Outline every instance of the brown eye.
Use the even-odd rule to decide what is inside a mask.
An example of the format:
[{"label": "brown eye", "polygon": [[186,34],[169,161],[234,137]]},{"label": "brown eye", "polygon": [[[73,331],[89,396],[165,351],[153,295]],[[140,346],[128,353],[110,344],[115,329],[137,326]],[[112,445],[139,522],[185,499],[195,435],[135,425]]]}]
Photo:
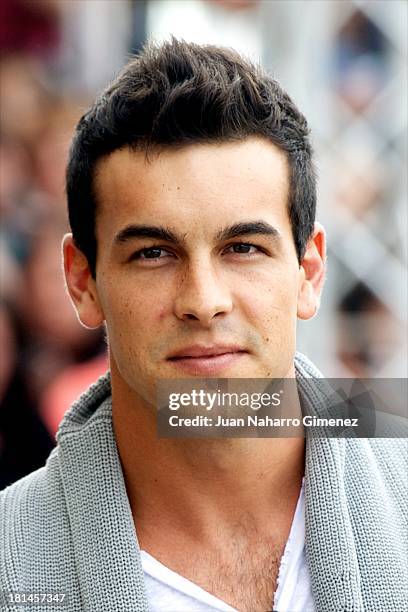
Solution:
[{"label": "brown eye", "polygon": [[167,257],[172,256],[172,253],[165,249],[161,247],[155,246],[147,247],[139,250],[132,254],[130,261],[136,260],[140,261],[144,261],[148,260],[152,261],[165,259]]},{"label": "brown eye", "polygon": [[233,248],[234,252],[239,253],[249,253],[251,248],[252,248],[251,245],[247,244],[235,244],[237,245],[233,245]]},{"label": "brown eye", "polygon": [[147,259],[153,259],[160,258],[160,256],[164,250],[160,248],[154,247],[150,248],[149,248],[141,250],[138,254],[140,258]]},{"label": "brown eye", "polygon": [[236,243],[227,248],[227,252],[238,254],[254,254],[261,251],[260,250],[257,246],[251,244],[245,243]]}]

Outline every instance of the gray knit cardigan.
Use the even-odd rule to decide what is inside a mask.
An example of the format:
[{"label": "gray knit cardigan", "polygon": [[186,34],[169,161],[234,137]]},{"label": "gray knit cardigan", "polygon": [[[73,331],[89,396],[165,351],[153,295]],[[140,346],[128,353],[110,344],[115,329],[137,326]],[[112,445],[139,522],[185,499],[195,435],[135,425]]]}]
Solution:
[{"label": "gray knit cardigan", "polygon": [[[58,445],[52,452],[45,466],[7,488],[0,495],[0,592],[65,593],[64,606],[40,607],[29,605],[19,607],[3,604],[3,610],[48,610],[76,612],[144,612],[148,610],[140,553],[112,428],[110,382],[107,374],[81,396],[64,417],[57,436]],[[317,612],[369,611],[374,612],[408,612],[407,539],[407,441],[399,439],[336,439],[316,438],[307,440],[305,482],[306,528],[306,554]],[[297,354],[295,363],[301,400],[313,403],[315,392],[309,378],[322,376],[304,356]]]}]

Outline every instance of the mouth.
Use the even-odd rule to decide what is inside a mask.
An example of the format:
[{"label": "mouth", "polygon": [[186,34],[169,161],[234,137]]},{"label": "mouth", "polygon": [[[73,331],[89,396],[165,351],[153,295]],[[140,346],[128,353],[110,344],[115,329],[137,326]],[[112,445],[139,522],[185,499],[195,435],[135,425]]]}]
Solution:
[{"label": "mouth", "polygon": [[248,351],[241,346],[235,345],[213,345],[209,346],[199,345],[193,345],[184,348],[170,355],[167,359],[174,367],[186,373],[191,374],[207,376],[216,374],[235,364],[246,355],[248,355]]}]

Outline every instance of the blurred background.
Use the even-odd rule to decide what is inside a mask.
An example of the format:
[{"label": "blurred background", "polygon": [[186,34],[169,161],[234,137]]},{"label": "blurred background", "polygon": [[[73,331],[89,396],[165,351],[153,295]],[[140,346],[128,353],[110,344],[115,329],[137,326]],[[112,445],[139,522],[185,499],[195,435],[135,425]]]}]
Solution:
[{"label": "blurred background", "polygon": [[281,82],[307,117],[312,130],[319,174],[319,199],[318,218],[327,228],[329,245],[327,285],[317,319],[299,325],[299,349],[308,354],[328,377],[407,377],[406,317],[407,313],[407,3],[398,0],[4,0],[0,5],[1,80],[0,85],[0,456],[0,489],[43,464],[53,446],[56,429],[67,407],[107,366],[103,334],[82,329],[65,294],[61,269],[60,242],[67,227],[64,188],[64,175],[68,146],[76,123],[100,89],[108,83],[132,53],[136,53],[147,39],[163,40],[172,34],[190,41],[230,45],[263,65]]}]

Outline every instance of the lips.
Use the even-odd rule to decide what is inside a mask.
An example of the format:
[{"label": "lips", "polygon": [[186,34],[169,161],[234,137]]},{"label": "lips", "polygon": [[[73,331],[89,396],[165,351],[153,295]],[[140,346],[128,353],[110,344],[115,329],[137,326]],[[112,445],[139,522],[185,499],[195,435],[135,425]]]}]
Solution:
[{"label": "lips", "polygon": [[209,346],[197,345],[193,345],[179,350],[171,354],[168,358],[170,360],[194,358],[209,358],[231,353],[236,353],[247,352],[243,347],[236,345],[213,345]]},{"label": "lips", "polygon": [[173,353],[167,358],[169,362],[184,373],[199,376],[213,376],[219,374],[224,370],[234,365],[249,353],[242,346],[236,345],[193,345],[179,350]]}]

